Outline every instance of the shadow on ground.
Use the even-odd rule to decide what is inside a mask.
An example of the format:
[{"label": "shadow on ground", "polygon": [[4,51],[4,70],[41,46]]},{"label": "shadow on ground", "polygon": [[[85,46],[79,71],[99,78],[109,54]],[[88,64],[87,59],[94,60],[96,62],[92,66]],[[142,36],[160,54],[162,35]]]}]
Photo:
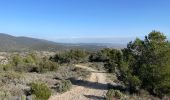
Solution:
[{"label": "shadow on ground", "polygon": [[84,95],[85,97],[91,100],[91,99],[94,100],[105,100],[105,97],[98,96],[90,95]]},{"label": "shadow on ground", "polygon": [[107,90],[108,88],[108,84],[104,84],[96,82],[92,82],[84,80],[79,80],[74,78],[70,78],[67,80],[70,80],[73,85],[82,86],[88,88],[94,89]]},{"label": "shadow on ground", "polygon": [[81,80],[74,78],[70,78],[67,80],[70,80],[73,85],[81,86],[92,89],[106,90],[111,89],[123,91],[127,90],[123,87],[121,86],[123,85],[113,84],[108,83],[106,84],[96,82],[92,82],[85,80]]}]

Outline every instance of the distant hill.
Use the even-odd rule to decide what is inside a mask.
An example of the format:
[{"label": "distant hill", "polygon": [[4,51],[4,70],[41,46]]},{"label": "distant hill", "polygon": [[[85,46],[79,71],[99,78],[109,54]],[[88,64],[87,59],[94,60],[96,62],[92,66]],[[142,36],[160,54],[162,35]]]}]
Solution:
[{"label": "distant hill", "polygon": [[0,51],[18,51],[33,50],[58,50],[62,48],[64,46],[57,44],[57,43],[45,40],[38,39],[25,37],[17,37],[6,34],[0,33]]},{"label": "distant hill", "polygon": [[[87,43],[71,44],[67,43],[68,44],[62,43],[58,43],[54,42],[41,39],[32,38],[28,37],[17,37],[2,33],[0,33],[0,51],[24,51],[33,50],[50,51],[63,50],[67,50],[76,48],[90,50],[95,50],[104,48],[108,47],[108,43],[107,45],[103,44],[99,44]],[[120,46],[119,44],[119,47],[116,46],[114,47],[114,45],[109,45],[113,47],[116,48],[119,48]]]}]

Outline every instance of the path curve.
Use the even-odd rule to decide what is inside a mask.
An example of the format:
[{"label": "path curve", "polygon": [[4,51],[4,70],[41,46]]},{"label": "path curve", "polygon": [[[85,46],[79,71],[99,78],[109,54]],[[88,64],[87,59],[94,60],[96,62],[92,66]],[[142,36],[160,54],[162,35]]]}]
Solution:
[{"label": "path curve", "polygon": [[87,69],[87,70],[92,72],[91,76],[87,79],[85,81],[86,83],[81,85],[77,85],[69,91],[64,93],[60,95],[57,95],[51,96],[49,100],[103,100],[105,95],[107,91],[107,86],[106,77],[105,73],[103,73],[93,69],[93,68],[88,67],[83,65],[77,64],[76,67],[78,67],[82,68]]}]

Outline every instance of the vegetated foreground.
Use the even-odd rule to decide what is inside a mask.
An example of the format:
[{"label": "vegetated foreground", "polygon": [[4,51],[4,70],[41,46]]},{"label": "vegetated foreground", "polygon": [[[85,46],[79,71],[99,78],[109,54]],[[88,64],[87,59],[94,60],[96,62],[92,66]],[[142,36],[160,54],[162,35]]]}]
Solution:
[{"label": "vegetated foreground", "polygon": [[146,36],[144,40],[138,38],[134,41],[128,43],[126,48],[120,50],[108,48],[96,51],[89,51],[77,49],[73,49],[73,50],[50,53],[32,52],[34,53],[26,52],[0,53],[0,100],[90,100],[104,100],[102,99],[111,100],[117,99],[124,100],[170,100],[170,42],[166,38],[163,33],[157,31],[153,31]]},{"label": "vegetated foreground", "polygon": [[76,65],[76,67],[87,69],[87,70],[92,72],[91,76],[85,80],[81,83],[81,82],[80,80],[80,84],[76,84],[74,85],[78,85],[69,91],[60,95],[53,96],[48,100],[87,100],[91,99],[102,100],[105,98],[105,95],[107,91],[108,85],[107,87],[106,77],[105,73],[95,70],[92,68],[86,66],[80,65]]}]

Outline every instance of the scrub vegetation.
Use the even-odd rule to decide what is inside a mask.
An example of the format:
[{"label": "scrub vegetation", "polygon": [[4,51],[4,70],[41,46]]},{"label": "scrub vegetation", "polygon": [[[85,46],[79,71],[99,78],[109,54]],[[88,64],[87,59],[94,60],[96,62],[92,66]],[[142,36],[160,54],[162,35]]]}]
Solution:
[{"label": "scrub vegetation", "polygon": [[[22,52],[9,53],[6,59],[5,63],[1,63],[0,68],[0,99],[5,100],[16,99],[29,100],[33,99],[38,100],[48,100],[51,95],[60,95],[66,92],[71,90],[76,85],[80,85],[85,87],[96,88],[100,89],[103,87],[96,87],[99,86],[108,87],[108,91],[105,95],[105,100],[122,99],[129,99],[133,100],[142,99],[146,100],[151,99],[166,99],[170,98],[170,44],[167,40],[166,36],[162,33],[158,31],[153,31],[142,39],[136,38],[135,40],[128,43],[126,48],[119,50],[121,49],[104,48],[99,50],[91,51],[79,49],[74,49],[63,51],[58,51],[53,55],[46,55],[34,53],[20,53]],[[110,79],[110,83],[105,84],[84,81],[92,75],[93,77],[98,75],[99,76],[104,74],[94,74],[94,70],[97,73],[107,73]],[[79,67],[76,67],[76,64],[85,64],[90,68],[90,72],[87,67],[87,69]]]}]

